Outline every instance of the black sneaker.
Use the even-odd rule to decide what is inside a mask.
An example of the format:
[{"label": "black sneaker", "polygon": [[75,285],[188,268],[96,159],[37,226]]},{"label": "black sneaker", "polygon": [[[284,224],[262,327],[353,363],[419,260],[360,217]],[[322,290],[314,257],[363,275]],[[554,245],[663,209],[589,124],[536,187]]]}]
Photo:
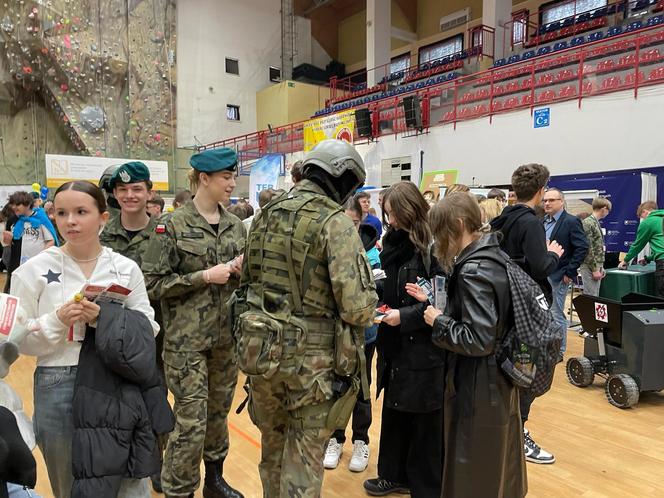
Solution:
[{"label": "black sneaker", "polygon": [[539,464],[553,464],[555,461],[555,457],[551,454],[537,445],[530,435],[528,430],[524,428],[524,448],[526,461]]},{"label": "black sneaker", "polygon": [[390,481],[379,477],[379,478],[365,480],[363,486],[367,493],[372,496],[384,496],[392,493],[405,494],[409,494],[411,489],[401,484]]}]

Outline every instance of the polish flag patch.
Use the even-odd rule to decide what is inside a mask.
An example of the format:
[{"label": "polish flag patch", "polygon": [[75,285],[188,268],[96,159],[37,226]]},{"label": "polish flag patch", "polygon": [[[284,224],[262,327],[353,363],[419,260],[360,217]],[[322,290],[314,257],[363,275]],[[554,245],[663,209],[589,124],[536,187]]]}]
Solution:
[{"label": "polish flag patch", "polygon": [[166,232],[166,228],[164,224],[158,224],[155,229],[155,232],[159,234],[162,234]]}]

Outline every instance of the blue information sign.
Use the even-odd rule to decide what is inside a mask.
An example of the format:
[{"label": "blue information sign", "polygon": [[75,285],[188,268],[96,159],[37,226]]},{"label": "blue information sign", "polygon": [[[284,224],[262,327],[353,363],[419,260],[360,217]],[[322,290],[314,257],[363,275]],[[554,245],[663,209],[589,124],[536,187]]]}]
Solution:
[{"label": "blue information sign", "polygon": [[550,108],[544,108],[542,109],[538,109],[534,111],[534,128],[547,127],[550,125]]}]

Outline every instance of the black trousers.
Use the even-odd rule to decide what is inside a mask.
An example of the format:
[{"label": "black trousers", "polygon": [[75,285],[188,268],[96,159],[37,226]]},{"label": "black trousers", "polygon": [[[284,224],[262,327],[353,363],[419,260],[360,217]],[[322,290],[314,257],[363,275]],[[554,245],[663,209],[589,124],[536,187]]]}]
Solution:
[{"label": "black trousers", "polygon": [[398,411],[383,405],[378,466],[378,477],[409,486],[412,498],[440,498],[442,489],[443,453],[443,409],[427,413],[414,413]]},{"label": "black trousers", "polygon": [[[359,440],[369,444],[369,436],[368,432],[372,422],[371,397],[364,399],[361,390],[358,394],[357,400],[352,413],[352,443]],[[365,347],[366,372],[369,386],[371,385],[372,377],[372,362],[376,346],[375,340],[374,343],[366,344]],[[344,443],[346,438],[344,429],[338,429],[330,436],[336,439],[340,443]]]},{"label": "black trousers", "polygon": [[520,412],[523,425],[528,419],[531,406],[535,399],[533,395],[526,394],[521,390],[519,390]]},{"label": "black trousers", "polygon": [[656,261],[655,281],[656,283],[656,292],[658,297],[664,297],[664,259],[660,259]]}]

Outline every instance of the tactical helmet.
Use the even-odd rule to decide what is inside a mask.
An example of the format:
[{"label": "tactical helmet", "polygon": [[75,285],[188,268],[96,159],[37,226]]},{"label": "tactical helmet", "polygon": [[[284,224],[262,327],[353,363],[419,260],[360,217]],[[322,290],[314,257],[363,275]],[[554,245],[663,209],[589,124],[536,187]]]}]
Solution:
[{"label": "tactical helmet", "polygon": [[121,165],[113,165],[106,168],[103,173],[99,181],[99,187],[107,194],[112,196],[114,190],[110,186],[110,180],[113,174]]},{"label": "tactical helmet", "polygon": [[336,139],[328,139],[320,142],[310,151],[306,154],[302,162],[303,170],[305,172],[313,166],[321,170],[331,177],[331,183],[338,195],[337,199],[342,205],[354,191],[365,182],[366,178],[365,166],[362,158],[352,145],[345,141]]},{"label": "tactical helmet", "polygon": [[118,164],[107,167],[104,171],[99,181],[98,187],[104,192],[108,206],[115,209],[120,209],[119,203],[113,194],[113,190],[110,185],[110,180],[115,171],[122,166]]}]

